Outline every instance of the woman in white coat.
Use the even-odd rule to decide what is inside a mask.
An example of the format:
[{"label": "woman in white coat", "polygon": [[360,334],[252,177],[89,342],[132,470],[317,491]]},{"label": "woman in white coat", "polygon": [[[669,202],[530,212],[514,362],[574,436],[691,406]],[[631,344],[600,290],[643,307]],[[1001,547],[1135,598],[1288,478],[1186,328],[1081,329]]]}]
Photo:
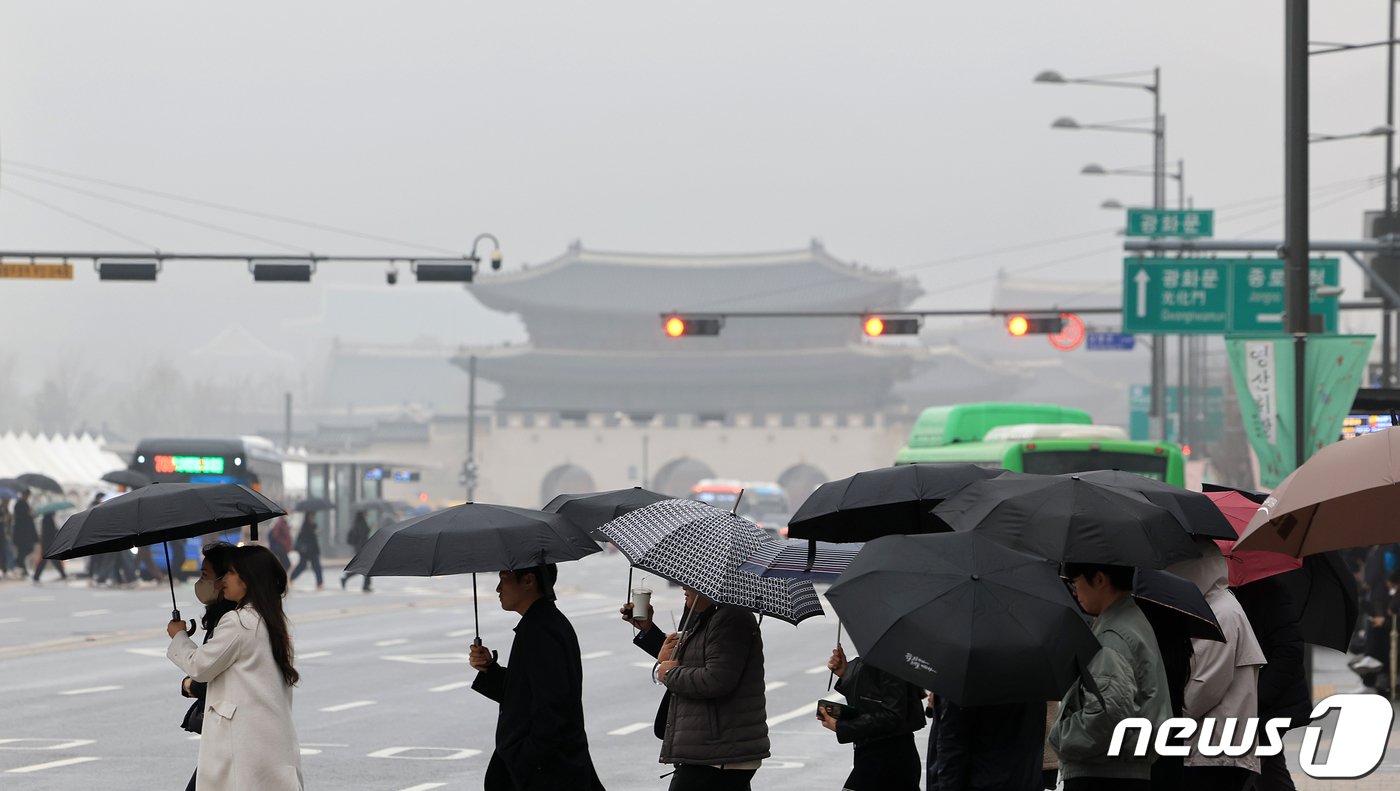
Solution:
[{"label": "woman in white coat", "polygon": [[208,683],[207,702],[198,762],[197,791],[301,791],[303,787],[299,746],[292,720],[292,688],[300,678],[292,663],[292,646],[281,600],[287,589],[286,571],[267,547],[246,545],[230,552],[230,569],[223,579],[223,596],[239,606],[219,619],[213,638],[200,647],[185,634],[183,621],[171,620],[167,630],[172,640],[166,655],[193,680]]}]

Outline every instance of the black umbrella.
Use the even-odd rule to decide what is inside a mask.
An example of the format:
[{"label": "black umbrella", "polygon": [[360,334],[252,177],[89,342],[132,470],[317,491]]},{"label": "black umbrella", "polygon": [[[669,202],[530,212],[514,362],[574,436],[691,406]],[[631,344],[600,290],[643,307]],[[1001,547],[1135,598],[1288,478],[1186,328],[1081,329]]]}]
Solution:
[{"label": "black umbrella", "polygon": [[1076,476],[1066,477],[1008,473],[997,478],[974,482],[934,510],[957,531],[974,530],[1011,547],[1056,561],[1162,568],[1174,562],[1200,556],[1191,538],[1169,512],[1156,506],[1136,492],[1091,483]]},{"label": "black umbrella", "polygon": [[1237,534],[1214,503],[1202,493],[1192,491],[1133,473],[1117,470],[1101,470],[1075,473],[1084,480],[1139,492],[1150,502],[1170,512],[1189,534],[1214,539],[1237,540]]},{"label": "black umbrella", "polygon": [[649,571],[700,593],[716,603],[737,606],[795,624],[823,612],[811,581],[760,577],[739,570],[740,564],[768,539],[763,529],[743,518],[696,501],[672,499],[634,510],[603,525],[600,529],[637,568]]},{"label": "black umbrella", "polygon": [[133,490],[142,488],[151,484],[152,480],[149,476],[137,470],[125,469],[119,469],[104,474],[100,480],[126,487]]},{"label": "black umbrella", "polygon": [[1215,615],[1203,595],[1194,583],[1177,575],[1160,570],[1140,568],[1135,570],[1132,595],[1146,617],[1153,622],[1164,620],[1174,622],[1181,628],[1172,630],[1181,632],[1192,638],[1226,642],[1225,638]]},{"label": "black umbrella", "polygon": [[930,689],[960,705],[989,705],[1059,699],[1101,648],[1051,562],[1004,546],[975,532],[883,537],[867,543],[826,596],[843,621],[863,660],[922,688]]},{"label": "black umbrella", "polygon": [[1346,652],[1359,615],[1357,582],[1337,552],[1331,551],[1303,557],[1303,568],[1266,578],[1276,580],[1287,589],[1298,614],[1298,621],[1305,641]]},{"label": "black umbrella", "polygon": [[[243,485],[230,483],[217,484],[169,483],[152,485],[105,501],[69,517],[57,533],[45,556],[52,560],[63,560],[124,550],[219,532],[248,525],[252,528],[251,538],[257,541],[257,523],[286,514],[282,508],[261,494]],[[173,605],[172,619],[180,619],[173,588],[173,575],[168,575]],[[166,562],[170,567],[168,545],[165,546]]]},{"label": "black umbrella", "polygon": [[38,473],[25,473],[16,477],[21,482],[32,488],[59,494],[63,493],[63,489],[61,485],[51,477]]},{"label": "black umbrella", "polygon": [[850,477],[822,484],[804,502],[789,521],[789,537],[835,542],[864,542],[883,535],[946,532],[952,528],[931,512],[934,507],[972,482],[998,476],[1004,470],[969,464],[910,464],[864,471]]},{"label": "black umbrella", "polygon": [[320,497],[309,497],[300,501],[293,510],[302,513],[316,512],[330,510],[336,506],[327,499]]},{"label": "black umbrella", "polygon": [[469,573],[473,574],[474,616],[478,614],[475,573],[526,568],[578,559],[601,550],[599,546],[565,517],[537,510],[477,503],[464,503],[387,526],[375,532],[345,568],[345,573],[367,576],[432,576]]},{"label": "black umbrella", "polygon": [[581,529],[587,532],[596,540],[604,541],[608,540],[597,528],[618,517],[635,510],[673,497],[647,490],[639,487],[615,490],[575,494],[561,494],[553,498],[542,510],[565,516]]}]

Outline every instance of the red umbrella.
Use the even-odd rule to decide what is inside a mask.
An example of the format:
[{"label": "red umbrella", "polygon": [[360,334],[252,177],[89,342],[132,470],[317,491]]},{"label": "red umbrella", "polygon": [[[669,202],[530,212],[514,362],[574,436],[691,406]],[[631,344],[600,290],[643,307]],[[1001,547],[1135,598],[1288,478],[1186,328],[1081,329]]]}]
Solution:
[{"label": "red umbrella", "polygon": [[[1303,563],[1300,559],[1277,552],[1264,550],[1234,550],[1235,541],[1215,540],[1227,560],[1230,587],[1238,587],[1261,579],[1301,568]],[[1208,491],[1203,494],[1211,499],[1237,533],[1242,533],[1259,508],[1259,504],[1237,491]]]}]

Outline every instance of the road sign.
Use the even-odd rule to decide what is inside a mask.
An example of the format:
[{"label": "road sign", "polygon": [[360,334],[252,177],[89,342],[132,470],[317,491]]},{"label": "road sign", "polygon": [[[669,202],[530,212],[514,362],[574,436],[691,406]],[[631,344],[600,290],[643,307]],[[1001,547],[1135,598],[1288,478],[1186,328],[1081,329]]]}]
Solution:
[{"label": "road sign", "polygon": [[1061,313],[1062,326],[1060,332],[1048,335],[1049,342],[1056,348],[1062,351],[1069,351],[1075,349],[1083,342],[1085,335],[1085,327],[1083,322],[1075,313]]},{"label": "road sign", "polygon": [[[1212,439],[1222,437],[1224,429],[1224,389],[1221,385],[1196,389],[1196,407],[1200,421],[1196,428],[1199,435],[1197,439],[1205,438]],[[1151,387],[1145,384],[1130,385],[1129,422],[1130,439],[1139,440],[1156,439],[1151,433],[1151,425],[1149,417],[1151,398]],[[1178,423],[1180,415],[1178,403],[1178,387],[1169,385],[1166,389],[1166,441],[1179,443],[1180,437]]]},{"label": "road sign", "polygon": [[1131,208],[1127,210],[1126,237],[1159,237],[1208,238],[1213,236],[1213,210],[1174,210]]},{"label": "road sign", "polygon": [[7,279],[38,279],[73,280],[73,268],[71,264],[65,263],[27,263],[0,263],[0,278]]},{"label": "road sign", "polygon": [[1090,351],[1132,351],[1135,346],[1135,336],[1131,334],[1104,332],[1089,332],[1086,337],[1086,349]]},{"label": "road sign", "polygon": [[[1126,258],[1124,262],[1123,295],[1123,332],[1142,334],[1233,334],[1283,331],[1285,264],[1277,259]],[[1310,282],[1314,292],[1309,312],[1322,317],[1324,332],[1337,332],[1338,296],[1316,296],[1317,287],[1340,285],[1340,267],[1337,259],[1319,259],[1310,264]]]}]

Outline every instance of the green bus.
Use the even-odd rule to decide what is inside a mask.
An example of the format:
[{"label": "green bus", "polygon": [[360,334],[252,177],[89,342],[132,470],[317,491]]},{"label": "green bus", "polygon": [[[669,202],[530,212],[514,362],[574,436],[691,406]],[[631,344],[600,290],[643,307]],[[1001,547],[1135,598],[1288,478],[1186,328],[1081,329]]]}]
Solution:
[{"label": "green bus", "polygon": [[1027,473],[1056,474],[1105,469],[1123,470],[1178,486],[1185,486],[1185,458],[1179,446],[1169,443],[1130,440],[1122,428],[1094,424],[1090,415],[1082,410],[1048,404],[987,402],[929,407],[922,412],[911,431],[907,444],[897,453],[896,464],[931,463],[938,464],[969,463]]}]

